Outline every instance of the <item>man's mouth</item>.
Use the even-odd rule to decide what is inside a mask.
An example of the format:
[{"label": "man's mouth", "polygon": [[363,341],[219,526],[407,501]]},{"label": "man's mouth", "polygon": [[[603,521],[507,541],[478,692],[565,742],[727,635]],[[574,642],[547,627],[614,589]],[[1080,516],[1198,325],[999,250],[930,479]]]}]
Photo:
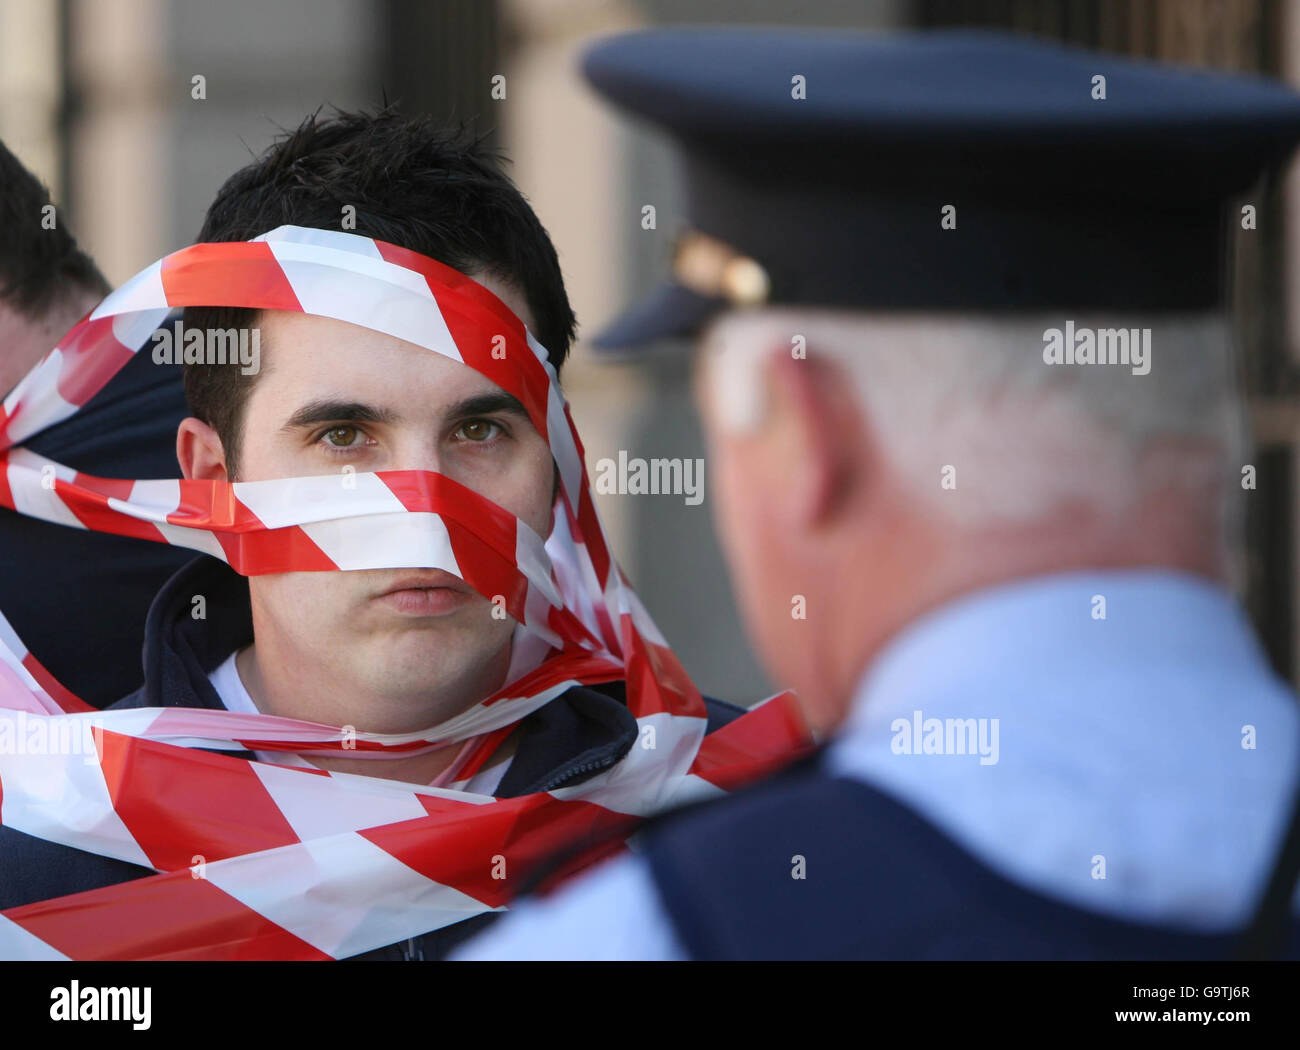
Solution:
[{"label": "man's mouth", "polygon": [[462,580],[446,572],[435,571],[413,574],[402,577],[375,598],[398,613],[413,616],[438,616],[457,610],[472,601],[474,593]]}]

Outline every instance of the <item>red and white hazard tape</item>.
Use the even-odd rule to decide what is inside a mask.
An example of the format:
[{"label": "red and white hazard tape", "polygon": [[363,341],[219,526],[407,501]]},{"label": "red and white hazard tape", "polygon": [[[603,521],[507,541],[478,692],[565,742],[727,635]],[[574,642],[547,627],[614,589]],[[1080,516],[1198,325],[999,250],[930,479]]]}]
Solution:
[{"label": "red and white hazard tape", "polygon": [[[582,446],[545,351],[503,303],[473,280],[424,256],[358,235],[285,226],[249,242],[193,245],[150,266],[105,299],[13,390],[0,409],[0,504],[48,522],[190,547],[224,560],[242,574],[433,566],[454,573],[486,596],[502,595],[516,626],[510,681],[499,693],[427,732],[387,736],[273,716],[178,708],[95,711],[58,685],[0,617],[0,739],[21,740],[39,719],[43,740],[93,740],[93,757],[74,747],[0,748],[0,823],[31,835],[154,869],[155,875],[0,912],[0,957],[98,959],[340,959],[505,906],[519,874],[556,849],[608,830],[630,835],[638,817],[735,786],[788,760],[808,741],[793,698],[784,693],[706,738],[704,703],[610,555],[583,466]],[[406,340],[474,368],[519,400],[550,447],[561,476],[552,532],[544,541],[513,515],[450,478],[421,470],[243,482],[102,479],[78,473],[21,448],[21,442],[74,413],[104,386],[175,308],[196,305],[296,311],[346,321]],[[468,784],[519,720],[573,686],[622,680],[643,741],[614,767],[576,787],[509,799],[247,760],[211,751],[254,750],[386,759],[473,740],[457,763],[453,790]]]}]

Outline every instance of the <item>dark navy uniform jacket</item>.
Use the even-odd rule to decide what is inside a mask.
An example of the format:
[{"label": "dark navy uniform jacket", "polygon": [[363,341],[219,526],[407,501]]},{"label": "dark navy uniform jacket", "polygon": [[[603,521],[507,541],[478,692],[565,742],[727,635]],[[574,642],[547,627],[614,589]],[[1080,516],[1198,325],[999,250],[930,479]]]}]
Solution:
[{"label": "dark navy uniform jacket", "polygon": [[[158,594],[148,613],[144,651],[144,685],[109,708],[174,706],[225,709],[207,676],[234,651],[253,641],[247,580],[217,560],[204,555],[192,559]],[[617,764],[637,740],[639,727],[626,706],[622,682],[593,687],[571,689],[524,719],[515,754],[495,793],[496,797],[513,797],[580,783]],[[0,910],[58,896],[119,883],[154,873],[150,869],[39,839],[13,829],[0,827]],[[456,944],[499,918],[501,913],[487,913],[443,929],[355,957],[359,959],[440,959]],[[738,717],[744,709],[708,698],[708,733]],[[193,620],[191,600],[196,593],[207,597],[207,620]],[[251,752],[222,752],[251,760]]]}]

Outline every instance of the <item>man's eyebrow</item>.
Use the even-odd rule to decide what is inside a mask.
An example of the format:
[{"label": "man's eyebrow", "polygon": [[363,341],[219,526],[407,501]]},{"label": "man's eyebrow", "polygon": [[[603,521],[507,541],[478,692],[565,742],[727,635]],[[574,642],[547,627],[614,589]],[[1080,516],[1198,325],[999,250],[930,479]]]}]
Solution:
[{"label": "man's eyebrow", "polygon": [[280,429],[285,431],[294,430],[326,422],[364,422],[394,425],[401,421],[401,416],[392,410],[379,408],[362,402],[326,399],[309,402],[297,410]]},{"label": "man's eyebrow", "polygon": [[474,396],[450,405],[446,414],[448,418],[462,419],[467,417],[505,412],[528,418],[527,411],[520,401],[508,393],[503,391]]},{"label": "man's eyebrow", "polygon": [[[360,402],[337,399],[323,399],[310,402],[298,409],[282,426],[283,431],[296,430],[327,422],[398,424],[402,421],[401,415],[394,411]],[[446,412],[448,418],[461,419],[504,412],[528,418],[528,414],[520,400],[503,391],[478,395],[464,399],[449,406]]]}]

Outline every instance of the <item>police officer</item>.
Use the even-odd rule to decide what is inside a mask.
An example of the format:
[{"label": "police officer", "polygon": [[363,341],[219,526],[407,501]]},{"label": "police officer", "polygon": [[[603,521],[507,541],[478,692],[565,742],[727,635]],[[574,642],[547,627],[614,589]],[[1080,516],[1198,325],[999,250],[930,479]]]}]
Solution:
[{"label": "police officer", "polygon": [[618,347],[701,332],[696,386],[713,462],[715,509],[748,626],[775,680],[798,689],[827,746],[768,783],[655,822],[638,854],[613,861],[543,901],[527,901],[462,958],[1190,958],[1300,951],[1294,901],[1300,722],[1295,696],[1271,671],[1235,595],[1242,555],[1235,533],[1249,468],[1224,309],[1230,231],[1276,220],[1243,194],[1300,139],[1300,95],[1264,80],[1190,72],[996,34],[947,33],[897,36],[684,29],[616,36],[588,52],[584,71],[600,93],[670,132],[682,151],[690,214],[668,284],[604,335]]}]

